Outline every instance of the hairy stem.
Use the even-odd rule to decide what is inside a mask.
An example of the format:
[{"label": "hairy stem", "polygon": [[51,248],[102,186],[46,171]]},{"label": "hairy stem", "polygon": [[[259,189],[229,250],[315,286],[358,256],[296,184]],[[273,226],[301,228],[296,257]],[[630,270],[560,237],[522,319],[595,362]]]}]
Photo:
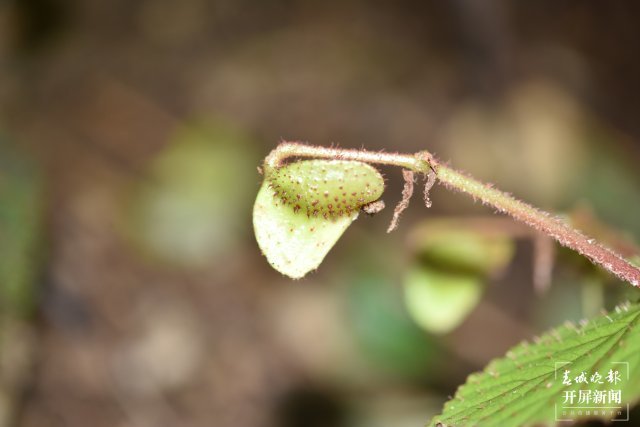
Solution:
[{"label": "hairy stem", "polygon": [[640,269],[631,264],[612,250],[601,245],[594,239],[590,238],[560,219],[521,201],[506,193],[500,191],[446,166],[440,165],[435,168],[438,179],[448,187],[466,193],[499,210],[553,238],[561,244],[578,252],[597,264],[603,267],[617,276],[635,286],[640,286]]},{"label": "hairy stem", "polygon": [[374,152],[363,150],[354,150],[314,146],[303,144],[296,142],[283,142],[274,149],[266,158],[264,164],[265,172],[282,166],[286,159],[292,157],[302,157],[360,161],[366,163],[390,165],[397,166],[417,172],[426,173],[430,170],[430,164],[420,155],[412,155],[396,153]]},{"label": "hairy stem", "polygon": [[438,162],[426,150],[413,155],[396,153],[374,152],[363,150],[353,150],[312,146],[294,142],[283,142],[268,155],[264,162],[265,173],[282,166],[287,159],[293,157],[304,157],[359,161],[367,163],[391,165],[425,174],[435,173],[437,179],[451,189],[466,193],[501,212],[508,214],[514,218],[553,238],[561,244],[576,251],[617,276],[635,286],[640,286],[640,268],[633,265],[618,254],[575,229],[559,218],[516,199],[512,196]]}]

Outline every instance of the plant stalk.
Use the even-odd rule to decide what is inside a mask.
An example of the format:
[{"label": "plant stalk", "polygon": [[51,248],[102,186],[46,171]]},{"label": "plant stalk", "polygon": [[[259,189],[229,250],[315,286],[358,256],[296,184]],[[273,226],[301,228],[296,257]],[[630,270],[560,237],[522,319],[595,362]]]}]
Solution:
[{"label": "plant stalk", "polygon": [[264,164],[265,174],[283,165],[286,159],[292,157],[305,157],[360,161],[368,163],[391,165],[425,174],[435,172],[436,178],[448,188],[468,194],[477,199],[553,238],[562,245],[576,251],[633,286],[640,287],[640,269],[629,262],[625,258],[574,228],[561,219],[514,198],[509,194],[496,189],[454,169],[441,164],[425,150],[414,155],[321,147],[292,142],[283,142],[268,155]]},{"label": "plant stalk", "polygon": [[468,194],[524,223],[553,238],[561,244],[576,251],[617,276],[635,286],[640,286],[640,269],[633,265],[611,249],[606,247],[572,227],[561,219],[521,201],[506,193],[500,191],[446,166],[438,165],[436,171],[437,178],[448,187]]}]

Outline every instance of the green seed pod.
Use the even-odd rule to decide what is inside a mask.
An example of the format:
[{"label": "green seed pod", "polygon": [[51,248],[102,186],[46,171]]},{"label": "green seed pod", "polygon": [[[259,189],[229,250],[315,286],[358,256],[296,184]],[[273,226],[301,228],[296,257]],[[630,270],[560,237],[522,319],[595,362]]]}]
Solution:
[{"label": "green seed pod", "polygon": [[381,174],[373,167],[365,163],[354,161],[332,160],[305,160],[295,162],[274,170],[270,175],[266,177],[275,198],[293,209],[295,213],[300,212],[305,214],[309,217],[321,217],[327,219],[348,216],[357,211],[364,205],[379,199],[384,190],[384,180]]},{"label": "green seed pod", "polygon": [[265,180],[255,201],[253,213],[253,220],[255,235],[259,246],[270,264],[278,271],[294,279],[302,278],[310,271],[316,269],[333,246],[348,227],[358,216],[358,211],[354,212],[350,215],[329,220],[319,217],[308,217],[302,213],[294,213],[291,208],[272,196],[272,191]]},{"label": "green seed pod", "polygon": [[256,238],[261,250],[275,269],[292,278],[301,278],[320,264],[331,248],[348,227],[358,216],[359,210],[366,205],[371,213],[381,208],[383,204],[369,205],[380,197],[384,189],[384,179],[376,169],[362,162],[333,160],[308,160],[296,162],[268,172],[254,204],[253,219]]}]

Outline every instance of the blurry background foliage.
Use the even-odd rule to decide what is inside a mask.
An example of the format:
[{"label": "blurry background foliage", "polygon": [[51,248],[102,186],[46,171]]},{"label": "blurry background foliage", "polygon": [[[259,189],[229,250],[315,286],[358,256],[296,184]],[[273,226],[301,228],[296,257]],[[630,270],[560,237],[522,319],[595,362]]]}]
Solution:
[{"label": "blurry background foliage", "polygon": [[225,125],[200,122],[184,125],[174,133],[165,149],[158,153],[144,173],[147,178],[132,195],[131,215],[128,226],[131,234],[150,251],[167,260],[190,264],[202,264],[210,262],[212,258],[235,252],[239,237],[248,232],[246,224],[246,212],[251,209],[255,187],[255,178],[244,171],[254,170],[259,161],[249,137]]},{"label": "blurry background foliage", "polygon": [[43,206],[46,202],[42,187],[40,171],[32,161],[4,136],[0,134],[0,297],[0,308],[4,314],[23,317],[33,313],[37,280],[41,270],[43,223]]},{"label": "blurry background foliage", "polygon": [[[276,274],[259,252],[251,230],[251,207],[262,179],[255,167],[281,139],[408,152],[429,149],[439,158],[544,209],[562,212],[569,220],[633,257],[640,237],[640,86],[638,2],[589,2],[425,1],[373,2],[362,0],[332,1],[164,0],[9,0],[0,5],[0,426],[315,426],[412,426],[426,424],[467,376],[521,340],[568,319],[576,320],[639,294],[571,252],[556,250],[551,286],[545,294],[533,291],[532,239],[518,235],[493,235],[465,226],[466,217],[494,215],[480,205],[438,187],[432,193],[434,206],[427,211],[416,197],[394,234],[384,233],[391,215],[389,208],[371,218],[361,214],[314,274],[295,282]],[[388,185],[383,198],[390,207],[401,197],[400,171],[382,168]],[[459,225],[443,227],[442,216]]]},{"label": "blurry background foliage", "polygon": [[434,333],[447,333],[460,324],[479,301],[487,278],[501,274],[512,258],[516,244],[507,236],[484,236],[476,230],[466,229],[463,223],[457,224],[436,221],[428,221],[415,229],[420,230],[415,238],[417,246],[415,260],[405,273],[404,284],[405,303],[411,315],[417,323],[428,331]]}]

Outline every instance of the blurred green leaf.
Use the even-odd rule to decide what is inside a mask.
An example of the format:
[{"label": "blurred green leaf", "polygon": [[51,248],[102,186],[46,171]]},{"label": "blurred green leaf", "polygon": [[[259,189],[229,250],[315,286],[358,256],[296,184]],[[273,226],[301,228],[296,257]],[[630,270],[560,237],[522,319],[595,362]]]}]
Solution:
[{"label": "blurred green leaf", "polygon": [[17,317],[29,314],[35,306],[35,287],[36,277],[39,272],[41,257],[40,259],[43,206],[42,182],[37,166],[23,153],[18,150],[5,139],[0,136],[0,310],[3,314],[14,313]]},{"label": "blurred green leaf", "polygon": [[416,249],[415,260],[403,279],[405,303],[409,313],[416,323],[427,331],[433,333],[447,333],[459,326],[479,302],[487,276],[493,275],[503,270],[511,260],[514,252],[514,244],[508,236],[497,234],[483,234],[483,230],[475,230],[463,220],[435,220],[425,221],[413,231]]},{"label": "blurred green leaf", "polygon": [[[437,426],[481,425],[486,426],[522,426],[555,422],[559,419],[580,418],[579,414],[572,416],[562,414],[562,406],[581,406],[577,403],[580,390],[584,393],[610,389],[621,390],[621,404],[600,406],[625,406],[626,402],[635,403],[640,397],[640,353],[638,349],[640,342],[640,305],[619,306],[615,312],[595,318],[579,328],[572,325],[566,325],[550,331],[531,344],[523,343],[510,350],[504,358],[494,360],[480,373],[472,374],[464,385],[459,388],[454,398],[445,404],[443,413],[433,418],[429,425]],[[620,372],[620,381],[614,385],[605,379],[610,370]],[[583,417],[611,419],[606,411],[600,411],[598,415],[591,411],[591,415]],[[597,372],[604,384],[598,384],[590,378]],[[587,383],[575,381],[582,372],[586,373]],[[574,405],[569,403],[568,394],[575,393]],[[563,384],[565,371],[571,384]],[[598,406],[596,403],[582,406]]]},{"label": "blurred green leaf", "polygon": [[446,333],[452,330],[460,324],[479,302],[483,289],[482,279],[473,275],[439,271],[423,266],[411,268],[407,273],[404,280],[404,289],[405,303],[409,313],[416,323],[426,330],[433,333]]},{"label": "blurred green leaf", "polygon": [[451,270],[488,275],[501,270],[509,263],[513,256],[514,250],[514,244],[508,236],[483,235],[480,231],[464,230],[464,219],[457,226],[451,221],[448,227],[430,227],[422,233],[418,248],[420,258],[431,265]]},{"label": "blurred green leaf", "polygon": [[250,139],[241,132],[221,124],[195,123],[181,127],[164,150],[151,162],[148,179],[137,188],[132,201],[131,215],[128,219],[127,230],[142,247],[154,254],[168,260],[189,265],[202,265],[212,260],[215,256],[233,249],[238,243],[238,237],[247,231],[248,213],[256,175],[245,172],[255,170],[256,158]]},{"label": "blurred green leaf", "polygon": [[357,341],[371,361],[376,364],[386,372],[410,378],[415,378],[426,373],[432,368],[437,351],[433,343],[410,319],[403,307],[401,297],[395,288],[385,279],[370,275],[364,275],[350,284],[349,289],[349,304],[354,333]]},{"label": "blurred green leaf", "polygon": [[640,223],[638,219],[640,212],[640,178],[637,172],[637,167],[631,160],[632,156],[616,147],[612,142],[618,137],[600,130],[600,132],[594,132],[593,138],[599,142],[593,145],[591,157],[591,164],[582,182],[582,187],[578,193],[589,199],[590,204],[605,223],[616,224],[618,229],[633,232],[636,241],[640,238]]}]

